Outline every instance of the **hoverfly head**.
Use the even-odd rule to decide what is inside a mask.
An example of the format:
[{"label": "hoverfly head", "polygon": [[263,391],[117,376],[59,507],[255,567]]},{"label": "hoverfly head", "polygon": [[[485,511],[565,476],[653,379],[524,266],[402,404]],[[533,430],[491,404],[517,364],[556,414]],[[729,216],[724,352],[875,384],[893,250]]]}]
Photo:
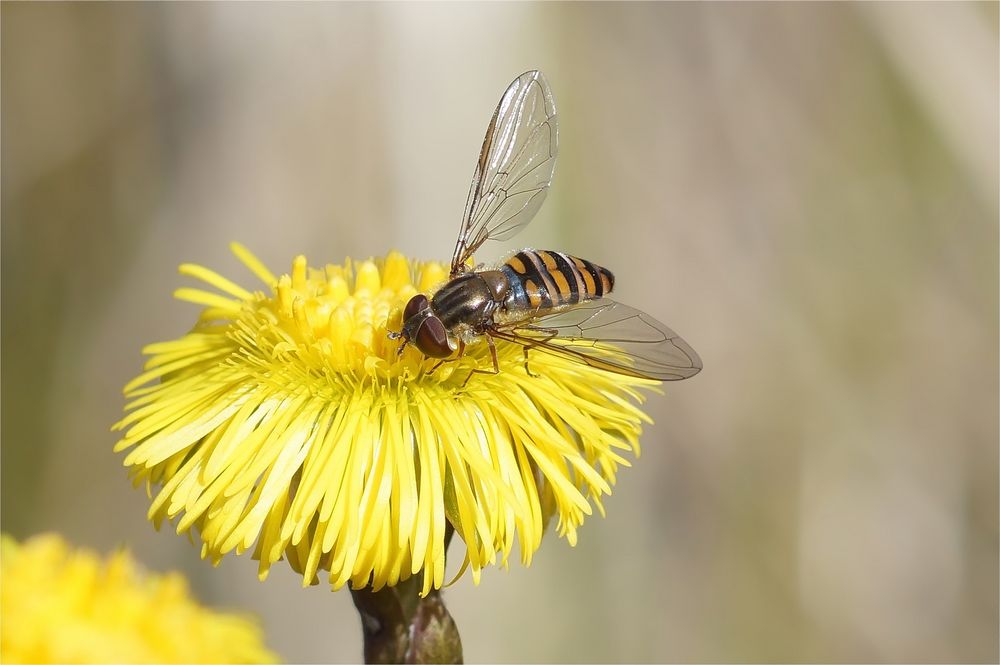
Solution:
[{"label": "hoverfly head", "polygon": [[452,354],[454,349],[445,326],[431,308],[428,298],[421,293],[412,297],[404,308],[403,317],[403,327],[401,333],[390,333],[391,338],[402,337],[404,341],[399,350],[400,355],[407,343],[413,343],[424,355],[435,358],[446,358]]}]

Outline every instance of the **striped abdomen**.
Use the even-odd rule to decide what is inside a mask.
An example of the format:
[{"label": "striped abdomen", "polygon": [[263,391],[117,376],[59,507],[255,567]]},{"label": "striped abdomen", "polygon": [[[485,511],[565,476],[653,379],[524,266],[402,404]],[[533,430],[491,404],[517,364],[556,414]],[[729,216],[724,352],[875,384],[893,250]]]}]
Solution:
[{"label": "striped abdomen", "polygon": [[569,305],[601,297],[611,292],[614,284],[614,276],[610,271],[591,262],[556,251],[524,249],[511,257],[499,268],[508,279],[509,287],[504,304],[508,311],[542,310]]}]

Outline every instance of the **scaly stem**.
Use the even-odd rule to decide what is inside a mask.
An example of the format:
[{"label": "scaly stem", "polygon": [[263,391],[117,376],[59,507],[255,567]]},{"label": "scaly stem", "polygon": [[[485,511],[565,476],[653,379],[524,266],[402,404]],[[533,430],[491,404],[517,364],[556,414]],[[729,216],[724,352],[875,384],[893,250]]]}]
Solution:
[{"label": "scaly stem", "polygon": [[369,588],[351,590],[354,603],[361,617],[364,639],[364,663],[462,663],[462,646],[456,624],[447,610],[439,591],[434,589],[425,597],[418,596],[422,586],[422,573],[396,585],[373,592]]}]

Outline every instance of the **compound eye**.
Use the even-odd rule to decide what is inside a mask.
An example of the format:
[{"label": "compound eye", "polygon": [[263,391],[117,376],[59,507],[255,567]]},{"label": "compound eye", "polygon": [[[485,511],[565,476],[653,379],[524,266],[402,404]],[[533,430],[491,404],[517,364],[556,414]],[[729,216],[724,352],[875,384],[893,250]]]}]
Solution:
[{"label": "compound eye", "polygon": [[411,298],[405,307],[403,315],[403,321],[405,322],[429,306],[428,298],[422,294],[417,294]]},{"label": "compound eye", "polygon": [[415,344],[427,356],[438,358],[446,358],[452,354],[453,350],[449,343],[446,329],[441,321],[436,316],[431,316],[424,321],[417,330]]}]

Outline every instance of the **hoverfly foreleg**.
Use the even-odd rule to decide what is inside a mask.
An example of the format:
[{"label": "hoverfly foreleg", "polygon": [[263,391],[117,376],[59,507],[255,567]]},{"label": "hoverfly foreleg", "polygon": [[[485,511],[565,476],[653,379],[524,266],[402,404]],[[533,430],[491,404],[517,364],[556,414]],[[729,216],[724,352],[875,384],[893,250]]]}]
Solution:
[{"label": "hoverfly foreleg", "polygon": [[458,339],[459,345],[458,353],[453,356],[439,360],[427,373],[427,375],[433,374],[436,370],[446,363],[455,362],[459,361],[464,355],[466,347],[465,342],[460,339]]}]

